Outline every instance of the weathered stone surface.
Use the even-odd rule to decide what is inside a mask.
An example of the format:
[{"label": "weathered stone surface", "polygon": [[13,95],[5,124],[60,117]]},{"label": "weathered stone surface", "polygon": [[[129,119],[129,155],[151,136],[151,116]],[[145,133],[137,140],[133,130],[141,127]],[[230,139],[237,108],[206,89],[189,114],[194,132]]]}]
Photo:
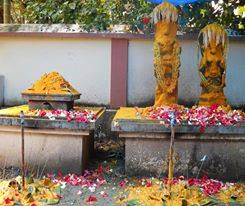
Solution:
[{"label": "weathered stone surface", "polygon": [[[187,177],[193,177],[207,175],[214,178],[238,180],[239,179],[245,179],[245,123],[244,121],[232,126],[214,126],[206,127],[204,132],[200,132],[200,127],[186,124],[175,126],[175,175],[183,175]],[[135,108],[124,108],[118,111],[112,122],[112,131],[117,132],[121,138],[125,138],[125,166],[126,172],[130,175],[141,175],[145,176],[152,175],[166,175],[167,173],[170,138],[170,128],[165,126],[160,120],[153,120],[145,119],[137,114]],[[206,154],[207,158],[202,164],[201,160]]]},{"label": "weathered stone surface", "polygon": [[4,96],[4,77],[0,75],[0,108],[3,104]]},{"label": "weathered stone surface", "polygon": [[[94,131],[101,125],[101,121],[103,121],[104,109],[101,109],[95,122],[89,123],[81,123],[74,121],[68,122],[64,119],[50,120],[46,118],[42,118],[26,117],[24,125],[25,143],[25,149],[26,163],[29,170],[37,172],[43,171],[44,172],[56,172],[61,169],[65,173],[80,173],[86,168],[89,157],[93,154],[94,140]],[[14,117],[0,116],[0,166],[1,168],[12,166],[19,167],[21,159],[21,137],[20,118]]]},{"label": "weathered stone surface", "polygon": [[[125,132],[141,132],[158,134],[159,133],[170,133],[170,128],[166,127],[165,125],[161,124],[161,121],[157,120],[130,120],[118,119],[114,119],[112,123],[112,131],[115,131],[120,133]],[[234,126],[211,126],[206,128],[205,131],[206,134],[245,134],[245,122],[241,122]],[[196,133],[194,134],[200,133],[200,128],[199,126],[187,125],[182,125],[180,126],[176,126],[176,133]],[[236,136],[233,137],[236,138]]]},{"label": "weathered stone surface", "polygon": [[[86,168],[87,161],[91,152],[91,142],[92,138],[89,132],[81,131],[62,130],[46,129],[25,129],[25,150],[26,164],[30,171],[41,172],[42,170],[46,172],[54,172],[60,170],[64,172],[72,172],[79,173]],[[2,168],[11,166],[20,167],[21,157],[21,131],[19,127],[13,126],[0,126],[0,166]]]},{"label": "weathered stone surface", "polygon": [[[196,177],[200,169],[199,177],[205,174],[212,178],[235,180],[245,179],[245,138],[244,134],[234,138],[234,135],[213,135],[217,138],[209,139],[210,134],[176,134],[175,151],[175,175],[183,175],[187,177]],[[141,175],[145,176],[152,175],[167,175],[168,155],[170,139],[170,135],[166,134],[158,135],[158,139],[156,136],[148,135],[144,133],[132,133],[124,134],[126,133],[120,135],[121,137],[125,137],[125,156],[126,154],[125,161],[126,173],[130,175]],[[200,171],[201,160],[207,154],[207,159],[203,163],[202,169]]]},{"label": "weathered stone surface", "polygon": [[96,129],[96,132],[95,137],[98,138],[104,138],[106,137],[111,138],[113,139],[118,138],[118,134],[117,133],[112,131],[111,128],[111,123],[115,115],[116,111],[117,110],[112,110],[108,109],[105,111],[104,118],[101,122],[102,123],[98,125],[100,126]]},{"label": "weathered stone surface", "polygon": [[[47,118],[43,117],[27,116],[25,120],[24,126],[28,128],[45,129],[62,129],[81,130],[86,131],[95,130],[103,120],[103,119],[105,112],[104,108],[96,108],[98,109],[97,114],[97,118],[95,122],[86,123],[73,121],[68,122],[66,119],[62,118],[56,118],[55,120],[51,120]],[[7,116],[4,115],[0,116],[0,125],[7,126],[20,126],[20,118],[13,116]]]},{"label": "weathered stone surface", "polygon": [[74,101],[28,101],[29,108],[32,109],[42,109],[55,110],[60,109],[68,111],[73,109],[74,105]]}]

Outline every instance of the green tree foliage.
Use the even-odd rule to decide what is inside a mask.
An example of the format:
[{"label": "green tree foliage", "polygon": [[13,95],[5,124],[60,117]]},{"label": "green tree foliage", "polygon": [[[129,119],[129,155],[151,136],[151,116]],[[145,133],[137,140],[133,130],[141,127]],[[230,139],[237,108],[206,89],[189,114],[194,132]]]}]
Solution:
[{"label": "green tree foliage", "polygon": [[[13,0],[13,13],[17,14],[15,18],[18,22],[18,14],[23,16],[25,20],[23,21],[26,23],[52,24],[62,23],[65,24],[74,24],[79,23],[86,30],[94,29],[95,30],[106,30],[108,25],[110,24],[109,19],[110,19],[108,7],[109,3],[107,1],[95,0],[90,1],[84,0],[24,0]],[[25,6],[25,12],[20,12],[21,4]]]},{"label": "green tree foliage", "polygon": [[132,31],[136,31],[144,29],[143,28],[143,19],[146,17],[150,17],[150,15],[152,11],[156,5],[155,5],[144,0],[111,0],[111,9],[110,7],[111,13],[111,17],[112,23],[113,25],[118,24],[123,24],[130,25]]},{"label": "green tree foliage", "polygon": [[[112,25],[119,24],[126,24],[131,26],[133,31],[137,31],[137,25],[141,23],[141,17],[145,15],[149,15],[153,9],[153,5],[143,0],[83,0],[12,0],[12,8],[13,17],[17,23],[23,23],[22,19],[20,18],[21,14],[25,19],[24,23],[35,23],[46,24],[44,23],[53,24],[59,23],[72,24],[80,24],[82,28],[89,31],[92,30],[97,30],[101,31],[106,30]],[[22,12],[23,5],[26,11]]]},{"label": "green tree foliage", "polygon": [[208,24],[216,22],[222,25],[232,33],[241,32],[239,33],[244,33],[245,19],[245,10],[244,12],[245,7],[244,3],[240,0],[216,0],[214,1],[204,2],[187,5],[180,7],[181,12],[180,13],[181,18],[180,19],[180,24],[182,27],[189,28],[193,27],[196,28],[203,28]]},{"label": "green tree foliage", "polygon": [[[129,25],[132,32],[137,32],[145,28],[144,18],[149,17],[155,5],[144,0],[12,0],[12,23],[28,23],[53,24],[58,23],[73,24],[78,23],[85,31],[104,31],[109,29],[110,25],[121,24]],[[180,13],[180,24],[182,29],[191,28],[195,28],[199,29],[210,23],[216,22],[221,24],[227,29],[241,33],[244,33],[244,27],[245,7],[241,0],[225,0],[203,1],[203,0],[198,3],[179,7]]]}]

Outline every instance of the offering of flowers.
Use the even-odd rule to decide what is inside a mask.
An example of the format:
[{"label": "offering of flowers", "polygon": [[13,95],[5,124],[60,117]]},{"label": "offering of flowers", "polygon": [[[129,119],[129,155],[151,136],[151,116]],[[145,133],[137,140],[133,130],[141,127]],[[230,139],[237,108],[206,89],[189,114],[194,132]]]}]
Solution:
[{"label": "offering of flowers", "polygon": [[86,123],[95,122],[95,121],[97,118],[97,116],[95,112],[87,109],[79,109],[79,107],[78,107],[73,110],[69,111],[63,110],[31,110],[26,113],[27,115],[39,117],[43,117],[47,118],[51,120],[60,119],[65,119],[69,122],[74,121],[81,123]]},{"label": "offering of flowers", "polygon": [[97,118],[98,110],[94,109],[95,110],[88,109],[81,107],[74,107],[74,109],[69,111],[63,110],[46,110],[42,109],[32,110],[29,109],[28,105],[21,105],[23,106],[11,107],[6,109],[0,110],[0,116],[19,116],[21,110],[22,111],[24,112],[25,117],[33,118],[34,117],[47,118],[51,120],[60,119],[65,119],[69,122],[74,121],[82,123],[87,123],[94,122]]},{"label": "offering of flowers", "polygon": [[25,190],[24,191],[21,187],[21,177],[19,176],[15,178],[16,179],[0,181],[0,205],[9,206],[15,205],[32,206],[47,205],[51,205],[58,204],[61,198],[61,191],[60,184],[52,182],[50,178],[46,178],[39,180],[28,179]]},{"label": "offering of flowers", "polygon": [[176,122],[179,125],[191,125],[200,126],[204,128],[208,126],[218,126],[216,125],[230,126],[235,125],[240,122],[245,121],[245,113],[241,111],[237,110],[230,110],[221,106],[213,105],[209,107],[203,106],[193,106],[192,108],[188,108],[180,105],[173,105],[171,106],[163,106],[155,108],[149,108],[144,116],[149,119],[160,120],[164,124],[168,126],[170,123],[171,117],[171,113],[175,112]]},{"label": "offering of flowers", "polygon": [[178,178],[176,178],[172,181],[171,192],[169,190],[167,186],[168,179],[161,180],[154,178],[148,179],[146,180],[144,179],[133,185],[125,188],[129,196],[118,203],[126,202],[128,206],[129,205],[143,205],[168,206],[172,205],[176,206],[191,205],[229,205],[232,203],[236,203],[236,205],[243,205],[245,202],[245,185],[237,183],[235,184],[229,183],[225,183],[215,180],[207,178],[206,176],[200,179],[194,178],[186,179],[182,176]]}]

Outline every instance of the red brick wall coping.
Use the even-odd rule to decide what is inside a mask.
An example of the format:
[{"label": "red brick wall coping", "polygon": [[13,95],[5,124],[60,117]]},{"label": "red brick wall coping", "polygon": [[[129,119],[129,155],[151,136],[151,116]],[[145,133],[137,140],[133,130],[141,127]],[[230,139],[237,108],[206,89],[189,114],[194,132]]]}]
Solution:
[{"label": "red brick wall coping", "polygon": [[[0,37],[38,37],[59,38],[78,38],[99,39],[126,39],[131,40],[136,39],[149,40],[153,39],[154,35],[155,34],[146,35],[148,34],[142,34],[122,33],[108,33],[110,32],[105,33],[101,32],[96,33],[90,32],[92,33],[82,32],[8,32],[0,31]],[[183,40],[197,40],[197,34],[193,33],[189,33],[189,34],[178,35],[178,39]],[[245,41],[245,35],[240,35],[242,36],[229,36],[229,39],[233,41]]]}]

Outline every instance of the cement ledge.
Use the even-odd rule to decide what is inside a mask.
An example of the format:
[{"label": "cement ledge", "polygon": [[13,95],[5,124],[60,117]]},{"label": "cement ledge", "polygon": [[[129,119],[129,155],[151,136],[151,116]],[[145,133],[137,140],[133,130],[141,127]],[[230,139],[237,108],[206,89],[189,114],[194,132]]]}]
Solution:
[{"label": "cement ledge", "polygon": [[[186,141],[205,142],[217,142],[221,141],[226,142],[232,142],[236,141],[241,142],[245,142],[245,136],[241,135],[233,134],[213,134],[201,133],[197,134],[189,133],[183,134],[185,133],[176,133],[175,136],[176,141],[180,141],[184,142]],[[137,132],[133,133],[123,133],[125,132],[119,134],[120,139],[121,138],[129,139],[133,139],[137,140],[138,139],[142,140],[146,139],[151,140],[162,140],[169,141],[171,136],[170,134],[164,133],[141,133]]]},{"label": "cement ledge", "polygon": [[[86,32],[82,31],[79,25],[71,24],[50,24],[52,25],[44,24],[21,24],[23,25],[18,24],[14,25],[15,24],[0,24],[0,37],[38,37],[61,38],[77,38],[100,39],[124,39],[135,40],[139,39],[146,40],[150,40],[154,38],[154,34],[145,34],[127,33],[103,32]],[[198,33],[188,33],[180,34],[179,32],[178,37],[181,40],[197,40]],[[241,35],[237,36],[229,36],[230,41],[245,41],[245,35]]]},{"label": "cement ledge", "polygon": [[[132,132],[139,133],[154,133],[152,134],[159,133],[170,133],[170,128],[169,128],[162,124],[158,121],[145,121],[137,120],[139,121],[131,120],[113,120],[111,127],[111,130],[115,132],[122,133],[134,133]],[[234,126],[210,126],[206,128],[205,129],[204,133],[200,133],[200,126],[184,125],[180,126],[176,126],[176,130],[175,128],[176,133],[181,133],[202,134],[225,134],[244,135],[245,133],[245,122],[242,122]]]},{"label": "cement ledge", "polygon": [[[86,131],[95,130],[101,122],[103,118],[104,114],[104,109],[98,116],[97,120],[94,122],[88,123],[78,122],[74,121],[68,122],[64,119],[61,119],[51,120],[47,118],[25,118],[25,125],[23,125],[27,128],[46,129],[61,129],[78,130],[82,130]],[[0,126],[20,126],[20,118],[16,117],[9,117],[1,116],[0,119]]]}]

